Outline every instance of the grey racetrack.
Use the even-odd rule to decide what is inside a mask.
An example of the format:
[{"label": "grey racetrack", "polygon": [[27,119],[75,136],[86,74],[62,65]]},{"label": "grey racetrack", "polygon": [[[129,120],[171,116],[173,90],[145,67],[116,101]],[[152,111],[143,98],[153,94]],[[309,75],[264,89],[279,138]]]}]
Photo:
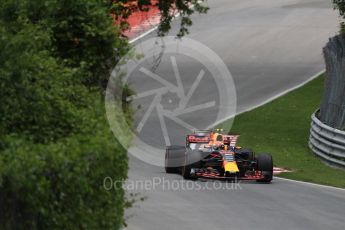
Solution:
[{"label": "grey racetrack", "polygon": [[[337,33],[339,21],[336,10],[334,11],[330,0],[207,0],[211,9],[207,15],[193,15],[194,24],[188,37],[197,40],[211,49],[225,62],[233,77],[237,93],[237,112],[241,112],[259,104],[305,81],[324,69],[322,48],[330,37]],[[345,229],[345,190],[324,187],[282,180],[276,177],[271,184],[240,183],[238,187],[224,188],[227,184],[210,181],[193,182],[199,187],[191,189],[174,189],[163,187],[174,182],[180,185],[185,183],[179,175],[166,175],[163,168],[150,165],[130,156],[129,181],[160,181],[156,187],[149,185],[147,189],[132,190],[127,188],[128,193],[135,192],[148,198],[143,202],[136,202],[135,207],[126,211],[128,229],[132,230],[219,229],[243,229],[276,230],[309,229],[318,230]],[[144,87],[148,83],[138,80],[132,83]],[[172,138],[177,140],[181,133],[174,133]],[[173,26],[173,33],[177,27],[178,19]],[[154,36],[150,34],[145,39]]]}]

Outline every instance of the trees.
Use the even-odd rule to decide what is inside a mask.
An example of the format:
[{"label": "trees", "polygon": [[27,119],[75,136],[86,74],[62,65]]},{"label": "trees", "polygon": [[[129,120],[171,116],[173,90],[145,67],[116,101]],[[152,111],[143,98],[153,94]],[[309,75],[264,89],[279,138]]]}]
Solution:
[{"label": "trees", "polygon": [[195,13],[206,13],[209,9],[207,6],[203,5],[203,1],[193,0],[184,1],[182,0],[160,0],[158,4],[159,8],[162,13],[162,17],[158,32],[158,34],[162,36],[166,34],[170,29],[172,20],[175,16],[171,13],[171,9],[175,9],[181,16],[180,27],[177,37],[181,37],[188,34],[188,27],[192,25],[192,21],[190,16]]},{"label": "trees", "polygon": [[[120,185],[109,191],[104,189],[102,185],[105,177],[111,177],[121,185],[127,174],[127,162],[126,151],[112,135],[106,120],[102,97],[110,70],[129,49],[128,41],[121,34],[121,28],[115,26],[110,13],[118,6],[107,0],[34,0],[3,0],[0,4],[0,126],[0,224],[3,229],[119,229],[123,223],[123,215],[125,202],[123,189]],[[177,1],[160,1],[162,12],[168,12],[170,8],[175,5],[188,17],[192,12],[185,7],[186,2],[196,3],[196,12],[199,4],[195,1]],[[160,27],[161,36],[169,29],[170,16],[166,13],[167,22]],[[142,5],[150,3],[141,0]],[[190,21],[184,25],[190,25]]]},{"label": "trees", "polygon": [[[83,20],[74,14],[70,20],[74,22],[73,16],[85,21],[107,21],[107,31],[97,23],[81,29],[84,33],[76,32],[74,23],[69,24],[54,15],[64,9],[60,2],[48,2],[52,5],[45,5],[44,1],[15,1],[7,0],[0,4],[0,83],[0,111],[1,115],[0,130],[0,222],[3,229],[119,229],[123,222],[124,192],[121,187],[108,191],[102,187],[104,177],[110,176],[115,180],[121,181],[126,178],[127,168],[126,150],[114,139],[108,127],[101,98],[99,81],[107,75],[96,75],[102,71],[106,72],[106,68],[100,63],[118,56],[112,49],[119,39],[112,30],[112,23],[106,12],[101,13],[105,8],[101,5],[88,6],[86,0],[84,9],[79,5],[79,9],[86,16]],[[84,45],[71,47],[75,41],[69,41],[78,33],[85,41]],[[101,43],[102,47],[91,45],[93,41]],[[62,33],[71,34],[62,38]],[[63,42],[69,50],[62,47]],[[97,27],[99,30],[90,35]],[[61,25],[67,25],[64,31]],[[68,5],[66,9],[75,8]],[[109,48],[111,52],[105,53]],[[90,63],[84,64],[88,59]]]},{"label": "trees", "polygon": [[[344,20],[345,16],[345,1],[343,0],[332,0],[334,4],[335,8],[337,8],[339,11],[341,18],[342,16]],[[344,21],[342,22],[341,23],[341,29],[343,33],[345,30],[345,25]]]}]

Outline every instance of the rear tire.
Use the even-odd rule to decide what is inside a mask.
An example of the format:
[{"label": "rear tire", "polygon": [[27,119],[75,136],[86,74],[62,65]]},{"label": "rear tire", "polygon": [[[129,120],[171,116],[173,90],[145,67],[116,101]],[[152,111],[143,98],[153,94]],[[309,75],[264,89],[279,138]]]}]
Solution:
[{"label": "rear tire", "polygon": [[167,174],[178,173],[181,169],[181,165],[182,167],[184,162],[183,162],[185,151],[186,150],[185,146],[178,146],[174,145],[176,146],[169,146],[166,148],[165,159],[165,170]]},{"label": "rear tire", "polygon": [[273,160],[271,155],[269,154],[259,154],[256,158],[257,166],[257,170],[262,172],[262,173],[264,176],[264,178],[259,180],[256,181],[258,182],[262,182],[269,183],[272,181],[273,177]]}]

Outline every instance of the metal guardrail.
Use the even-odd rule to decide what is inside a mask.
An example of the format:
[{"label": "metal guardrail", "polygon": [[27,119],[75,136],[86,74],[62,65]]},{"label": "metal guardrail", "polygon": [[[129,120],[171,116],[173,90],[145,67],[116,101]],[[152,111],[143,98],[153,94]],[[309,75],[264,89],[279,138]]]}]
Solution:
[{"label": "metal guardrail", "polygon": [[312,116],[311,128],[310,132],[309,145],[310,148],[313,152],[315,154],[328,164],[336,166],[345,169],[345,132],[337,129],[332,128],[329,126],[322,123],[316,116],[316,111]]}]

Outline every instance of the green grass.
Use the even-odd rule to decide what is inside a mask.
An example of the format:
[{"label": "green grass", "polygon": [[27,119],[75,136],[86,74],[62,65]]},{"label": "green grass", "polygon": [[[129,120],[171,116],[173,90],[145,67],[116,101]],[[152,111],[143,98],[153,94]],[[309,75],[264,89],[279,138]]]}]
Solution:
[{"label": "green grass", "polygon": [[268,152],[272,154],[275,166],[287,168],[294,172],[289,173],[285,173],[278,175],[281,177],[340,187],[345,187],[345,171],[332,168],[327,166],[314,156],[308,147],[308,142],[311,118],[311,114],[319,107],[323,89],[323,83],[324,77],[320,76],[306,85],[254,110],[242,114],[236,117],[231,132],[241,134],[238,144],[241,146],[251,147],[255,152]]}]

